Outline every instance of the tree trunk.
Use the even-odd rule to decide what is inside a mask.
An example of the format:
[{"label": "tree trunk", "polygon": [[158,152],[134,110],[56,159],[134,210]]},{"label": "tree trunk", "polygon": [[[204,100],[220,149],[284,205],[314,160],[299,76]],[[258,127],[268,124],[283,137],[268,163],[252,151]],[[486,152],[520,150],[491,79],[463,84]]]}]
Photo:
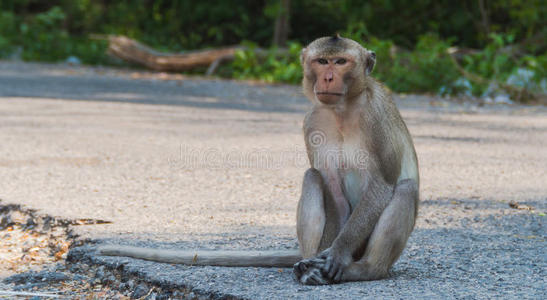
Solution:
[{"label": "tree trunk", "polygon": [[277,15],[275,22],[275,28],[274,32],[273,45],[280,47],[285,47],[288,37],[290,29],[289,17],[290,13],[290,0],[280,0],[280,8]]},{"label": "tree trunk", "polygon": [[480,10],[481,18],[481,23],[486,37],[488,37],[490,33],[490,29],[489,14],[485,0],[478,0],[479,12]]}]

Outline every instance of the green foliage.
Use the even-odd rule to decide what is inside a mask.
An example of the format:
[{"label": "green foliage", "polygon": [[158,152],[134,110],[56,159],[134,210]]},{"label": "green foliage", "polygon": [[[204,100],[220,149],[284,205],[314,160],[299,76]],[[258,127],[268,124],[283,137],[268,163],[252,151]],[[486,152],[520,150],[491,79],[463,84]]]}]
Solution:
[{"label": "green foliage", "polygon": [[[515,58],[513,53],[506,48],[507,44],[512,42],[512,37],[508,35],[492,34],[491,41],[483,51],[463,57],[463,68],[468,72],[484,79],[483,82],[470,81],[464,78],[448,54],[448,50],[451,46],[450,41],[442,40],[438,36],[430,34],[419,37],[416,46],[412,51],[408,51],[396,48],[393,42],[388,40],[382,40],[372,37],[365,43],[361,39],[366,31],[362,26],[348,29],[344,34],[358,41],[367,48],[376,52],[377,56],[377,62],[373,75],[385,83],[394,91],[403,93],[418,92],[430,92],[442,94],[458,94],[463,93],[481,96],[491,87],[491,83],[505,83],[513,77],[511,84],[533,90],[539,88],[539,82],[546,77],[547,55],[534,56],[528,55],[521,58]],[[256,50],[256,44],[248,43],[246,51],[238,51],[232,66],[231,76],[240,79],[258,79],[270,82],[299,83],[301,79],[299,60],[300,44],[291,43],[289,56],[275,56],[276,48],[270,49],[265,57],[258,57]]]},{"label": "green foliage", "polygon": [[248,48],[245,50],[237,50],[235,58],[232,64],[233,73],[233,77],[239,79],[259,79],[268,82],[278,82],[291,83],[295,84],[300,82],[302,77],[302,72],[299,60],[299,57],[302,46],[297,43],[289,43],[289,51],[288,55],[279,56],[278,49],[272,48],[268,51],[264,57],[258,57],[256,49],[256,44],[249,42],[243,44]]},{"label": "green foliage", "polygon": [[447,54],[447,50],[450,46],[449,42],[443,41],[433,35],[425,35],[420,37],[414,50],[409,53],[402,53],[396,56],[392,65],[392,69],[384,73],[386,83],[395,90],[399,92],[439,92],[444,87],[451,86],[460,75]]},{"label": "green foliage", "polygon": [[4,12],[0,11],[0,58],[9,55],[13,50],[15,44],[13,40],[17,33],[15,18],[15,14],[8,12]]},{"label": "green foliage", "polygon": [[[246,40],[254,42],[246,44],[249,50],[239,52],[231,65],[222,67],[218,72],[224,76],[246,79],[253,78],[271,82],[299,83],[301,79],[299,59],[300,47],[318,37],[340,32],[344,36],[354,39],[377,53],[377,64],[373,74],[396,92],[431,92],[445,94],[472,93],[481,96],[491,88],[491,82],[513,81],[524,87],[538,89],[540,81],[546,79],[547,45],[543,37],[547,35],[547,6],[540,0],[485,1],[486,11],[480,9],[477,1],[423,0],[408,1],[404,0],[340,0],[334,1],[292,0],[290,10],[290,40],[289,55],[276,55],[277,49],[269,49],[265,55],[256,55],[253,47],[269,47],[272,41],[275,18],[280,7],[280,0],[234,1],[219,0],[201,1],[188,0],[120,1],[69,0],[1,0],[0,5],[0,58],[16,53],[26,60],[61,61],[74,55],[86,64],[111,63],[105,52],[107,42],[88,39],[90,34],[122,34],[145,43],[157,49],[172,52],[240,44]],[[476,53],[458,59],[465,71],[485,79],[472,82],[465,80],[446,52],[450,46],[479,49]]]},{"label": "green foliage", "polygon": [[56,61],[67,57],[67,46],[69,38],[67,31],[63,29],[62,25],[65,20],[65,15],[60,7],[54,7],[43,13],[38,14],[27,23],[20,24],[20,31],[21,35],[19,41],[23,47],[23,51],[22,58],[26,60],[47,60]]},{"label": "green foliage", "polygon": [[[51,10],[55,7],[61,9],[64,20],[60,26],[71,36],[84,37],[90,33],[109,34],[122,34],[154,46],[174,51],[239,44],[244,40],[250,40],[263,47],[268,47],[272,42],[274,19],[279,6],[279,0],[236,1],[216,0],[205,1],[183,0],[165,0],[143,1],[121,0],[117,1],[65,0],[40,1],[35,0],[1,0],[0,12],[11,12],[23,23],[31,22],[38,13],[53,21],[61,13]],[[443,39],[454,38],[453,42],[461,47],[482,48],[489,42],[489,31],[515,35],[515,42],[546,32],[544,21],[547,17],[547,6],[540,0],[485,1],[488,6],[488,23],[483,25],[481,12],[476,1],[427,0],[416,0],[411,2],[404,0],[370,0],[366,1],[352,0],[323,1],[309,0],[292,0],[290,10],[291,34],[289,38],[302,44],[306,44],[318,37],[348,30],[359,34],[361,39],[374,36],[382,40],[391,40],[397,45],[409,49],[414,48],[420,36],[433,33]]]},{"label": "green foliage", "polygon": [[80,37],[70,35],[68,31],[63,27],[68,18],[59,6],[55,6],[45,12],[24,18],[17,18],[12,12],[0,12],[0,57],[5,57],[11,54],[16,46],[21,47],[22,51],[21,56],[22,59],[31,61],[35,60],[42,61],[61,61],[72,55],[78,57],[83,63],[103,63],[108,59],[105,55],[106,45],[105,41],[95,41]]},{"label": "green foliage", "polygon": [[547,78],[547,52],[542,55],[536,56],[528,55],[524,56],[521,60],[524,66],[534,72],[534,81],[539,82]]},{"label": "green foliage", "polygon": [[[491,80],[494,80],[498,82],[504,82],[521,67],[525,66],[525,61],[522,60],[515,57],[508,47],[505,51],[504,47],[510,44],[514,41],[514,36],[510,34],[506,35],[498,34],[490,34],[490,42],[483,50],[476,54],[470,55],[464,57],[464,68],[469,72]],[[479,95],[483,94],[489,86],[487,85],[474,82],[472,85],[474,94]],[[529,60],[530,64],[534,62]]]}]

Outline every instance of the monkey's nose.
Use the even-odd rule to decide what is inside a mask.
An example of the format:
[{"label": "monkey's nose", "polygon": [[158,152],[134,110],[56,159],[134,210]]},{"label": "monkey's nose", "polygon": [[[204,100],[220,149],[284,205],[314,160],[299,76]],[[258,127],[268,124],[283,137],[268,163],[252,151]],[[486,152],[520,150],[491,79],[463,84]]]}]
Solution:
[{"label": "monkey's nose", "polygon": [[332,82],[333,80],[333,73],[331,72],[327,72],[329,73],[326,73],[325,77],[325,81],[328,82]]}]

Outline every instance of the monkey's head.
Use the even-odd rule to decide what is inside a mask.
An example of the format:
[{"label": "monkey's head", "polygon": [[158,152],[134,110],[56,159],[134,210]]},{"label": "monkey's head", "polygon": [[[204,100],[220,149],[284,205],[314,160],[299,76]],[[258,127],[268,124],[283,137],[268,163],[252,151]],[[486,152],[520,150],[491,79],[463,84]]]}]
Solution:
[{"label": "monkey's head", "polygon": [[341,36],[337,35],[332,37],[325,37],[315,40],[302,50],[300,58],[304,73],[303,80],[303,86],[304,92],[309,99],[318,99],[322,104],[333,105],[338,103],[343,99],[350,100],[361,94],[365,88],[365,79],[372,71],[374,67],[376,58],[375,53],[366,49],[356,42],[350,39],[339,37]]}]

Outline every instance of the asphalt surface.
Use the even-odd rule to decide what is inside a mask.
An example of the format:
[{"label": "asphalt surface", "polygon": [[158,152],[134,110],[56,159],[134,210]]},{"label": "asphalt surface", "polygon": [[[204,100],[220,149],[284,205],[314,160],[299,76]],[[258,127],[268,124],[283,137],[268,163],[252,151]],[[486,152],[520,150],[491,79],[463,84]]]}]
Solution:
[{"label": "asphalt surface", "polygon": [[[301,178],[307,166],[301,129],[302,119],[309,104],[297,87],[260,85],[220,80],[206,80],[118,70],[57,65],[0,62],[0,198],[3,203],[17,203],[49,215],[67,218],[89,218],[109,221],[113,224],[74,227],[82,238],[104,243],[118,243],[156,247],[199,249],[292,249],[297,247],[295,235],[295,210],[300,191]],[[386,280],[317,287],[302,286],[295,282],[289,269],[192,267],[153,263],[124,258],[105,258],[94,255],[93,245],[84,247],[74,256],[113,266],[124,263],[126,269],[150,281],[183,286],[201,295],[258,299],[411,298],[506,298],[542,299],[546,295],[545,281],[547,265],[545,218],[547,206],[547,108],[531,106],[479,106],[423,96],[398,96],[397,101],[414,140],[420,165],[422,203],[416,227],[400,260],[394,265],[392,277]],[[509,201],[518,201],[523,209],[510,208]]]}]

